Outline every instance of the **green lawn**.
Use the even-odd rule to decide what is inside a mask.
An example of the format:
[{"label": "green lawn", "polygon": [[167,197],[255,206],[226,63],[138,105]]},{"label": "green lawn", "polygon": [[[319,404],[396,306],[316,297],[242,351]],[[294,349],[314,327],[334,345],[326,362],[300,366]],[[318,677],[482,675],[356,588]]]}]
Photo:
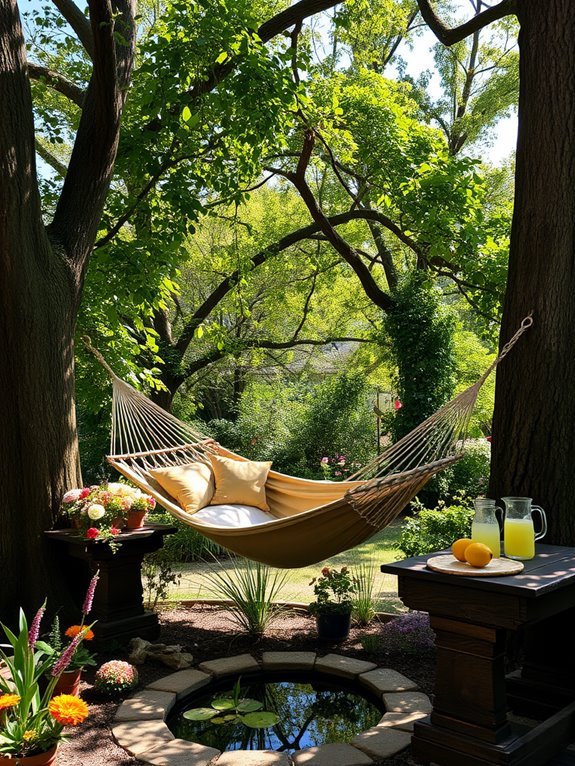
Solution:
[{"label": "green lawn", "polygon": [[[377,600],[378,611],[396,612],[405,610],[397,596],[397,586],[396,577],[379,573],[379,565],[402,558],[402,554],[398,547],[401,520],[398,519],[365,543],[317,564],[302,568],[282,571],[287,572],[287,579],[281,591],[281,600],[307,604],[313,600],[313,590],[308,583],[319,574],[322,567],[327,565],[337,567],[347,566],[353,569],[363,563],[368,564],[373,562],[376,566],[374,594]],[[210,592],[205,576],[206,571],[212,566],[228,569],[233,565],[224,560],[213,565],[200,562],[179,565],[176,569],[182,573],[180,585],[170,590],[170,600],[214,599],[214,595]]]}]

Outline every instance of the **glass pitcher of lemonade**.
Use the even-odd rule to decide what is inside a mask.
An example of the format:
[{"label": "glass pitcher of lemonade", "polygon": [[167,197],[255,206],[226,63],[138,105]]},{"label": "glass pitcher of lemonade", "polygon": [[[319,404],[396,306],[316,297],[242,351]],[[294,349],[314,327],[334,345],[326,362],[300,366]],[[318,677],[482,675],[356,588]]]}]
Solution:
[{"label": "glass pitcher of lemonade", "polygon": [[[502,497],[505,507],[504,530],[504,552],[506,557],[519,560],[528,560],[533,558],[535,554],[535,541],[543,538],[547,530],[547,522],[545,512],[541,507],[532,505],[532,499],[524,497]],[[540,514],[541,522],[541,531],[535,534],[532,514],[535,510]]]},{"label": "glass pitcher of lemonade", "polygon": [[483,497],[473,499],[475,513],[472,523],[471,537],[474,542],[481,542],[490,548],[494,558],[499,558],[501,554],[500,536],[501,538],[500,528],[496,513],[498,510],[503,516],[503,510],[495,506],[495,500]]}]

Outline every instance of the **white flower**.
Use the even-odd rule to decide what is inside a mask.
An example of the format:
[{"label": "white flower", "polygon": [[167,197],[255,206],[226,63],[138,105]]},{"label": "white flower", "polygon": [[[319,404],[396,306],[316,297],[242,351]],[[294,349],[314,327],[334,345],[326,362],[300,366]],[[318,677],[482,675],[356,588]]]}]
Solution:
[{"label": "white flower", "polygon": [[65,493],[62,500],[63,503],[73,503],[80,499],[82,490],[80,488],[76,489],[72,489]]},{"label": "white flower", "polygon": [[87,514],[91,520],[97,520],[101,518],[105,515],[106,511],[103,505],[97,504],[91,504],[87,510]]}]

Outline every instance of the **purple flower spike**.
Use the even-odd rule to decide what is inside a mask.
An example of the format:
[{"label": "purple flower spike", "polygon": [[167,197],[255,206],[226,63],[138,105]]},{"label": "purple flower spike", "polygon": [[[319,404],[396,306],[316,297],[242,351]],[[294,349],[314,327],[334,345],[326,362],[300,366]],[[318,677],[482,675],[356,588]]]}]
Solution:
[{"label": "purple flower spike", "polygon": [[84,635],[84,631],[81,631],[75,636],[61,656],[59,660],[55,663],[51,671],[51,676],[56,677],[60,676],[62,672],[66,670],[72,659],[80,642],[83,640]]},{"label": "purple flower spike", "polygon": [[46,600],[38,610],[34,618],[28,633],[28,643],[30,650],[34,650],[36,642],[37,642],[39,635],[41,621],[46,607]]},{"label": "purple flower spike", "polygon": [[99,569],[91,580],[87,591],[82,609],[84,616],[86,616],[91,612],[94,595],[95,590],[99,577]]}]

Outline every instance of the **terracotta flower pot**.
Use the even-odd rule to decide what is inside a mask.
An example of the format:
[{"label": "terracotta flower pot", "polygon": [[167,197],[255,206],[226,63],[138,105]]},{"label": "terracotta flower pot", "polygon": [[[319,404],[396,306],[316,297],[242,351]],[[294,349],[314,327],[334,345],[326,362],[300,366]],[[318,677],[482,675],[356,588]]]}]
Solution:
[{"label": "terracotta flower pot", "polygon": [[55,687],[52,694],[53,697],[62,694],[69,694],[77,696],[78,694],[81,680],[82,668],[79,668],[63,672],[56,683]]},{"label": "terracotta flower pot", "polygon": [[143,527],[145,518],[147,515],[147,511],[129,511],[127,521],[127,529],[138,529]]},{"label": "terracotta flower pot", "polygon": [[19,757],[13,756],[9,756],[0,754],[0,766],[52,766],[56,759],[58,744],[56,744],[51,748],[45,752],[30,756]]}]

